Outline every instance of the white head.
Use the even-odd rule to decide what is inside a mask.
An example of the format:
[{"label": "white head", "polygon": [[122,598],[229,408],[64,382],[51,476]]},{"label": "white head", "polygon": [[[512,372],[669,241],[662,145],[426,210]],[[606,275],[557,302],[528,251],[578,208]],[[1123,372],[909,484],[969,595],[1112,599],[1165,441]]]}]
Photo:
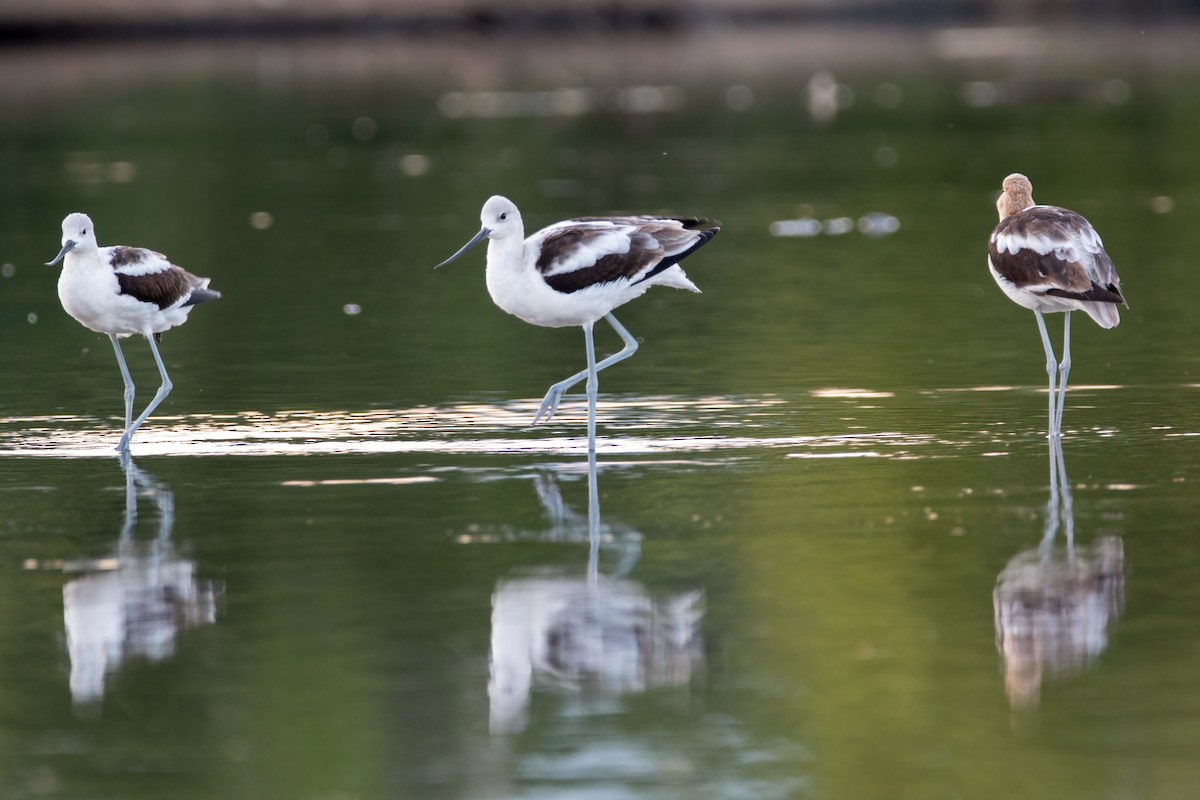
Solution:
[{"label": "white head", "polygon": [[494,195],[485,202],[480,214],[481,228],[478,233],[453,255],[434,268],[438,268],[456,259],[485,238],[500,241],[512,238],[519,240],[524,238],[522,217],[515,204],[503,196]]},{"label": "white head", "polygon": [[493,239],[505,239],[514,235],[523,239],[523,223],[521,215],[515,204],[504,196],[494,195],[487,200],[482,208],[480,216],[482,228],[487,230],[487,237]]},{"label": "white head", "polygon": [[91,219],[84,213],[76,212],[68,215],[62,222],[62,248],[58,255],[46,265],[55,265],[71,252],[79,253],[97,249],[97,243],[94,228]]}]

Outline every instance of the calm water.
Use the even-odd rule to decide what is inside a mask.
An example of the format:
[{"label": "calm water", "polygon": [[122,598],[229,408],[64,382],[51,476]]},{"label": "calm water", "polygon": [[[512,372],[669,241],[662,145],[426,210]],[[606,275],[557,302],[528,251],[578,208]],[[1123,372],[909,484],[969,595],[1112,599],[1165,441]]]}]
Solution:
[{"label": "calm water", "polygon": [[[827,86],[803,68],[695,67],[710,42],[672,42],[662,57],[529,52],[519,44],[396,53],[376,43],[348,49],[248,45],[6,54],[35,84],[2,83],[9,111],[0,122],[0,370],[0,795],[7,797],[387,798],[398,797],[792,798],[1191,797],[1200,779],[1200,548],[1196,540],[1200,379],[1197,253],[1200,249],[1200,73],[1147,60],[1041,69],[911,58],[904,67],[843,66]],[[481,251],[435,273],[432,268],[478,229],[478,205],[498,191],[520,203],[530,229],[576,213],[670,210],[719,218],[722,234],[687,264],[703,295],[656,289],[618,314],[643,349],[601,377],[599,465],[587,472],[581,395],[571,395],[551,425],[528,427],[545,387],[583,364],[579,331],[534,329],[494,309],[483,286]],[[1111,332],[1077,315],[1063,450],[1046,442],[1043,360],[1032,315],[1007,302],[986,273],[985,246],[1001,177],[1017,169],[1032,176],[1039,200],[1073,206],[1095,222],[1119,268],[1131,306]],[[122,390],[109,344],[62,313],[54,289],[60,218],[77,209],[93,215],[101,243],[150,245],[225,292],[162,342],[176,390],[135,439],[132,464],[115,458]],[[144,342],[125,345],[143,403],[157,382]],[[602,352],[619,343],[598,330]]]}]

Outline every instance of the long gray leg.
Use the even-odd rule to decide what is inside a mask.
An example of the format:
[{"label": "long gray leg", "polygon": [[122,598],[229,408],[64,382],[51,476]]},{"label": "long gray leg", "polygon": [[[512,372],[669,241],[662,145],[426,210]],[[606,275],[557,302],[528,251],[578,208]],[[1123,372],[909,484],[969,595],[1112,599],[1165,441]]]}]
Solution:
[{"label": "long gray leg", "polygon": [[1070,344],[1070,329],[1071,311],[1066,311],[1064,319],[1063,357],[1058,366],[1058,402],[1055,423],[1055,429],[1061,433],[1061,425],[1065,403],[1068,375],[1071,367]]},{"label": "long gray leg", "polygon": [[110,339],[113,345],[117,360],[124,383],[124,401],[125,407],[124,430],[128,431],[132,418],[132,405],[135,393],[135,387],[127,367],[119,342],[119,338],[115,334],[110,334]]},{"label": "long gray leg", "polygon": [[588,447],[588,453],[595,453],[596,404],[598,396],[598,383],[593,336],[593,326],[589,324],[583,326],[585,336],[587,364],[587,376],[586,391],[588,407],[587,427]]},{"label": "long gray leg", "polygon": [[127,451],[132,436],[172,389],[172,385],[152,334],[146,337],[161,375],[162,383],[150,403],[126,431],[117,447],[118,451]]},{"label": "long gray leg", "polygon": [[1056,393],[1055,389],[1056,367],[1056,360],[1048,334],[1043,313],[1039,310],[1034,310],[1036,317],[1046,356],[1046,369],[1049,379],[1049,389],[1048,436],[1053,437],[1059,434],[1056,424]]},{"label": "long gray leg", "polygon": [[[589,371],[585,369],[551,386],[544,398],[535,416],[533,424],[537,424],[542,421],[549,421],[553,416],[564,393],[574,385],[588,377]],[[607,357],[595,365],[595,371],[597,372],[632,356],[638,349],[637,340],[609,313],[604,317],[623,340],[625,345],[622,350]]]}]

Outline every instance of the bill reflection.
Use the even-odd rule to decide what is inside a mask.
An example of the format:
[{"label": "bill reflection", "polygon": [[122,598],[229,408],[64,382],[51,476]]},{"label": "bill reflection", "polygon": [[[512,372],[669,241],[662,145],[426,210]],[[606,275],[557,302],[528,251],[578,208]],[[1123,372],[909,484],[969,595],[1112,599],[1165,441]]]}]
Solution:
[{"label": "bill reflection", "polygon": [[[217,588],[212,582],[195,579],[196,563],[178,556],[171,540],[174,517],[174,495],[168,486],[137,467],[127,456],[121,459],[126,481],[124,521],[112,556],[82,564],[84,575],[68,582],[63,590],[64,617],[70,665],[70,691],[77,706],[98,703],[103,697],[107,677],[118,672],[123,662],[138,657],[158,662],[173,655],[177,633],[190,628],[215,622]],[[158,522],[156,536],[150,541],[137,541],[133,535],[138,522],[138,498],[148,498],[157,510]]]},{"label": "bill reflection", "polygon": [[[499,581],[493,594],[489,694],[491,730],[497,733],[523,730],[534,687],[556,689],[581,711],[604,707],[621,695],[644,692],[657,687],[686,686],[702,664],[701,621],[704,613],[702,591],[652,595],[642,584],[627,577],[640,557],[640,533],[618,523],[601,524],[598,506],[594,453],[589,462],[589,514],[585,517],[564,504],[556,479],[540,474],[534,485],[551,526],[542,536],[545,540],[590,542],[587,572],[549,567]],[[601,574],[600,549],[611,554],[616,563]]]},{"label": "bill reflection", "polygon": [[[1089,668],[1108,645],[1108,630],[1123,610],[1124,578],[1123,547],[1121,538],[1114,536],[1101,537],[1083,548],[1074,544],[1073,501],[1060,440],[1050,439],[1050,491],[1043,537],[1038,547],[1016,554],[999,574],[993,596],[997,646],[1003,659],[1005,688],[1013,709],[1037,707],[1044,681],[1069,678]],[[1055,543],[1060,527],[1064,533],[1064,546]]]}]

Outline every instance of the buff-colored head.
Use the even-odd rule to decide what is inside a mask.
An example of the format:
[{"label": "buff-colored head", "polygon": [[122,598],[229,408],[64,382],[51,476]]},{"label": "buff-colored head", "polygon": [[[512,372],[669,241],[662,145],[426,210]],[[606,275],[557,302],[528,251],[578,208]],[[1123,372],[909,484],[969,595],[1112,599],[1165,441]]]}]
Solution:
[{"label": "buff-colored head", "polygon": [[997,200],[996,206],[1001,221],[1035,204],[1032,198],[1032,185],[1027,177],[1019,173],[1014,173],[1005,178],[1002,185],[1002,192]]}]

